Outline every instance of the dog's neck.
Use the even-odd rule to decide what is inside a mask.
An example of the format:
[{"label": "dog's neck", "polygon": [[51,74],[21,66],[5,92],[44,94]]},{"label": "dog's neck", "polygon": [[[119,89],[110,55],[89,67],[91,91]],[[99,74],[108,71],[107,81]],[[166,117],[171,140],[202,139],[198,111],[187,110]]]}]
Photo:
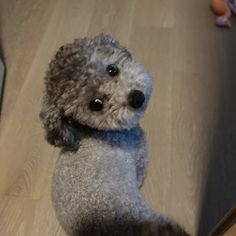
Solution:
[{"label": "dog's neck", "polygon": [[73,120],[68,121],[72,127],[77,130],[78,134],[80,140],[88,138],[92,138],[101,139],[110,143],[114,145],[122,145],[122,146],[131,142],[137,142],[140,135],[142,131],[139,125],[139,124],[136,126],[130,129],[112,130],[101,130],[94,128],[92,128],[86,125],[83,125]]}]

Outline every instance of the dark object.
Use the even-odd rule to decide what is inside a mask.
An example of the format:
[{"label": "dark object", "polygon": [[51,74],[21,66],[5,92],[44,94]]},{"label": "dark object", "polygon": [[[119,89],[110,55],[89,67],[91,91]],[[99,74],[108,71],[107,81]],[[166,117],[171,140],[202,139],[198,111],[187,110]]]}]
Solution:
[{"label": "dark object", "polygon": [[0,57],[0,112],[1,114],[1,109],[3,98],[3,89],[5,81],[5,73],[6,73],[3,62]]},{"label": "dark object", "polygon": [[89,104],[89,108],[93,111],[99,111],[103,109],[103,104],[102,100],[98,99],[96,99],[92,100]]},{"label": "dark object", "polygon": [[109,75],[113,77],[118,75],[119,73],[119,69],[115,64],[111,64],[107,66],[106,71],[107,71]]},{"label": "dark object", "polygon": [[226,235],[224,234],[231,235],[235,235],[236,225],[235,227],[236,221],[236,205],[234,205],[226,214],[214,228],[210,233],[209,235],[213,236],[222,235]]},{"label": "dark object", "polygon": [[143,92],[142,92],[138,90],[132,90],[129,95],[128,98],[128,102],[130,106],[136,109],[140,108],[143,104],[145,100],[145,96],[144,96]]}]

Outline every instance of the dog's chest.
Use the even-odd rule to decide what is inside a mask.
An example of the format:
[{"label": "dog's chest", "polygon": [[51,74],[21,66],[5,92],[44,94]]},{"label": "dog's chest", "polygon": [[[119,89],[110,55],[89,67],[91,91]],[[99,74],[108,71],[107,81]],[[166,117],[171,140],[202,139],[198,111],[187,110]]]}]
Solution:
[{"label": "dog's chest", "polygon": [[101,186],[118,186],[129,180],[132,182],[136,179],[136,166],[135,161],[137,158],[138,152],[142,141],[142,137],[139,130],[133,130],[125,132],[112,132],[98,133],[95,135],[87,136],[81,140],[79,149],[73,153],[62,153],[57,164],[57,175],[61,175],[61,181],[64,182],[70,183],[70,185],[88,186],[92,189],[96,189],[98,185]]},{"label": "dog's chest", "polygon": [[124,168],[123,164],[124,165],[129,165],[133,164],[133,161],[138,151],[138,145],[136,140],[125,137],[111,137],[107,136],[99,139],[95,137],[89,138],[85,140],[81,143],[80,147],[77,153],[77,158],[80,160],[95,166],[96,168],[101,165],[103,166],[100,168],[111,168],[114,166],[119,166]]}]

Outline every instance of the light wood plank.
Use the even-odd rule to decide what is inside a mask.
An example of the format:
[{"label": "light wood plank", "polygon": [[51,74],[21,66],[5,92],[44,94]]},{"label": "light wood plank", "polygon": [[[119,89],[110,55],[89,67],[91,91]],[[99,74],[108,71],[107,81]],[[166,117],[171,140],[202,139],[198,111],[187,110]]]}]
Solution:
[{"label": "light wood plank", "polygon": [[132,28],[134,11],[136,0],[128,0],[130,1],[122,0],[118,1],[114,0],[96,0],[95,11],[91,20],[88,33],[89,36],[94,36],[103,32],[109,33],[115,37],[119,38],[122,43],[128,46],[130,35]]}]

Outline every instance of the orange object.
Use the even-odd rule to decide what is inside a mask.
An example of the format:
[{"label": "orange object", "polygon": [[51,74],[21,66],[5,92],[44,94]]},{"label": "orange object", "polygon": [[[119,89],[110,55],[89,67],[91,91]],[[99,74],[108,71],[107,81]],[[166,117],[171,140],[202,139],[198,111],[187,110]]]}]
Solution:
[{"label": "orange object", "polygon": [[236,13],[236,6],[229,0],[211,0],[211,5],[212,9],[218,16],[216,20],[216,25],[218,26],[231,28],[232,26],[230,19],[231,15],[232,11],[235,15]]}]

